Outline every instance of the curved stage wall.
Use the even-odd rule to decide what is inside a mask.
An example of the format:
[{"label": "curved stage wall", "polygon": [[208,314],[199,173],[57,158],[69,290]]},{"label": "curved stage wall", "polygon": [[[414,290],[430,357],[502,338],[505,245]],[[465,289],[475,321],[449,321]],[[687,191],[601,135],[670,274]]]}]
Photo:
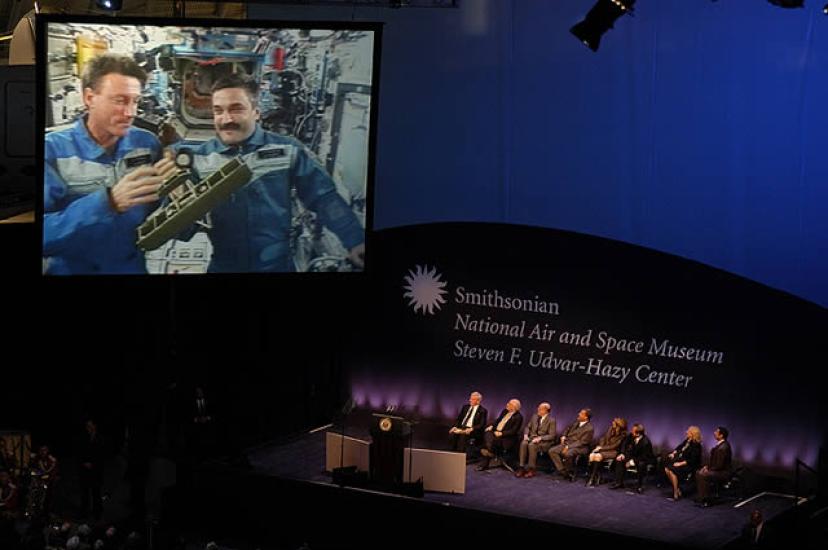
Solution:
[{"label": "curved stage wall", "polygon": [[396,405],[423,417],[452,418],[471,390],[481,391],[490,414],[497,414],[509,397],[520,398],[527,416],[541,400],[551,401],[559,427],[571,422],[580,407],[592,407],[597,437],[616,415],[643,422],[656,445],[677,445],[688,425],[700,425],[708,449],[716,425],[728,426],[738,461],[788,469],[798,458],[814,466],[823,437],[825,411],[817,378],[824,361],[826,310],[816,305],[747,280],[689,260],[616,241],[564,231],[513,225],[459,223],[420,225],[384,230],[372,235],[373,257],[383,259],[372,267],[372,291],[362,345],[349,356],[352,395],[360,406],[375,408]]}]

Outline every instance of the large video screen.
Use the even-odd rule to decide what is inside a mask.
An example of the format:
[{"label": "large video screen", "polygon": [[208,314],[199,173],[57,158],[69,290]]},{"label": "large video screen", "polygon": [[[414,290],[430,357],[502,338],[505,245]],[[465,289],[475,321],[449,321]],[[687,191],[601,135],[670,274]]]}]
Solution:
[{"label": "large video screen", "polygon": [[376,94],[380,26],[356,23],[239,22],[219,27],[212,21],[46,16],[38,20],[39,78],[43,189],[39,215],[42,222],[43,274],[54,275],[296,272],[355,272],[364,270],[366,229],[370,224]]}]

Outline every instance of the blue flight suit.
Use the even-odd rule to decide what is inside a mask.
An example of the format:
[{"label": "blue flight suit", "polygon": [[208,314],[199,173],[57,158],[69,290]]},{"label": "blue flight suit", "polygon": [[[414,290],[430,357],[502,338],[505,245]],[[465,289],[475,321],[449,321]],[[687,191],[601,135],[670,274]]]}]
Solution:
[{"label": "blue flight suit", "polygon": [[290,247],[289,234],[291,226],[291,187],[295,186],[299,198],[306,207],[317,213],[321,222],[339,238],[347,250],[364,242],[364,229],[354,213],[339,194],[332,179],[297,140],[265,131],[258,124],[253,134],[242,144],[228,146],[215,137],[193,149],[193,171],[198,180],[208,177],[236,156],[241,155],[253,174],[249,183],[211,211],[212,227],[209,232],[213,253],[208,271],[230,273],[253,272],[282,272],[295,270]]},{"label": "blue flight suit", "polygon": [[117,141],[113,149],[109,151],[93,140],[85,126],[85,117],[76,121],[72,128],[45,135],[45,158],[43,256],[47,258],[46,274],[146,274],[144,254],[136,246],[136,229],[156,205],[151,204],[135,206],[120,215],[110,206],[108,190],[127,174],[141,166],[151,165],[162,157],[162,147],[155,135],[150,132],[133,127]]}]

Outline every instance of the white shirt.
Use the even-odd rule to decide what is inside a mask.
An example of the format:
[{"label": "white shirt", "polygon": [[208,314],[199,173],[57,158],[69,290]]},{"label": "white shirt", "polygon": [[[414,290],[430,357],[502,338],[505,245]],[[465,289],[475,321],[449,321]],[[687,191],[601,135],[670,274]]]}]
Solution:
[{"label": "white shirt", "polygon": [[467,413],[467,417],[468,419],[465,424],[466,429],[467,428],[471,428],[473,425],[473,421],[478,405],[476,405],[471,407]]},{"label": "white shirt", "polygon": [[502,419],[498,424],[496,428],[496,431],[502,431],[506,424],[513,415],[515,413],[511,412],[508,412]]},{"label": "white shirt", "polygon": [[583,426],[583,425],[587,423],[587,421],[582,421],[584,422],[579,422],[579,426],[578,426],[579,428]]}]

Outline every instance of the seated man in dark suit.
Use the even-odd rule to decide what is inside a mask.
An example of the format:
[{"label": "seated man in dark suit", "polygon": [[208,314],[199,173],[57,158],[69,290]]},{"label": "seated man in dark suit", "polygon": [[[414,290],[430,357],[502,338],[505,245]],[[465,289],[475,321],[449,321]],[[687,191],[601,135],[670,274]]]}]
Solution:
[{"label": "seated man in dark suit", "polygon": [[551,415],[551,405],[545,402],[538,405],[537,413],[532,416],[524,431],[523,439],[520,444],[519,453],[520,464],[516,477],[534,478],[537,458],[539,452],[546,453],[553,444],[556,436],[556,420]]},{"label": "seated man in dark suit", "polygon": [[468,404],[465,404],[461,409],[453,426],[449,431],[449,449],[456,452],[466,453],[469,439],[474,438],[481,442],[482,438],[483,428],[486,424],[487,418],[487,410],[481,405],[482,397],[480,393],[475,391],[471,393]]},{"label": "seated man in dark suit", "polygon": [[495,421],[487,426],[484,432],[484,447],[481,451],[482,459],[477,470],[484,470],[488,468],[491,460],[498,449],[502,449],[504,452],[514,448],[517,442],[519,433],[523,423],[523,419],[520,413],[521,404],[518,399],[511,399]]},{"label": "seated man in dark suit", "polygon": [[591,420],[592,413],[590,409],[585,408],[580,410],[575,422],[568,427],[561,436],[559,444],[550,448],[548,453],[554,464],[557,471],[574,482],[575,475],[573,465],[578,455],[587,455],[592,447],[592,442],[594,435],[594,430]]},{"label": "seated man in dark suit", "polygon": [[649,464],[653,463],[654,457],[652,445],[649,439],[645,434],[645,429],[642,424],[637,423],[632,426],[632,431],[623,442],[615,459],[615,471],[616,481],[609,488],[614,489],[624,488],[624,476],[627,468],[635,468],[637,472],[638,482],[636,490],[639,494],[643,492],[643,482]]},{"label": "seated man in dark suit", "polygon": [[711,450],[709,464],[697,471],[696,477],[698,492],[696,501],[704,507],[708,507],[710,504],[709,494],[710,490],[709,485],[711,481],[720,483],[728,481],[732,474],[731,470],[732,464],[732,448],[727,440],[729,432],[725,427],[719,426],[714,433],[716,443]]},{"label": "seated man in dark suit", "polygon": [[736,548],[774,548],[779,541],[773,541],[773,533],[768,530],[761,511],[757,509],[754,509],[747,524],[743,528],[739,544],[734,546]]}]

